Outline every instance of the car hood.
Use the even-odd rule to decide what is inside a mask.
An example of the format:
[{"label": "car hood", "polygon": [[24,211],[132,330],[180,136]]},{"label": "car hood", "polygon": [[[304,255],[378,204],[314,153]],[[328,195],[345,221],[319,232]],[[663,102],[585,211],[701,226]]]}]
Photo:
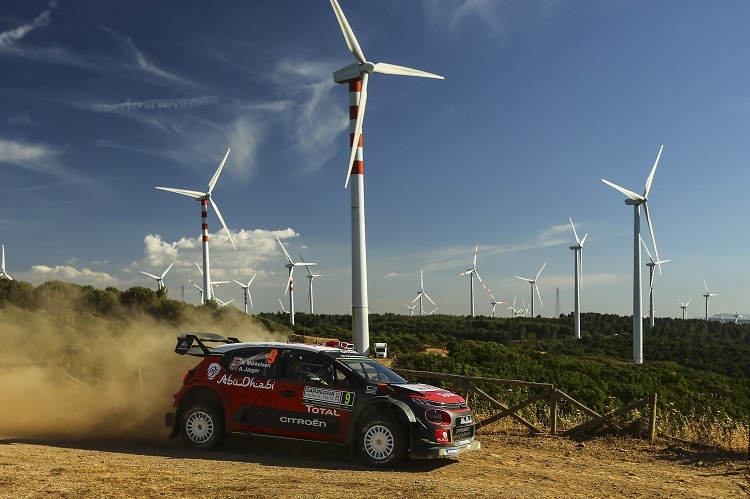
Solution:
[{"label": "car hood", "polygon": [[394,391],[414,397],[422,398],[432,402],[451,404],[463,403],[464,399],[459,395],[444,389],[430,385],[418,383],[410,383],[406,384],[390,384],[387,386]]}]

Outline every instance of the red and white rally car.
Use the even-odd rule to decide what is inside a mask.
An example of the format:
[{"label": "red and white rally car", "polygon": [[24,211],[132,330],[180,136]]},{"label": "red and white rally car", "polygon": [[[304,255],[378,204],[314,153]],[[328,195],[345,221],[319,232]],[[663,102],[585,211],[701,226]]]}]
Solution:
[{"label": "red and white rally car", "polygon": [[[181,436],[188,446],[197,449],[210,449],[218,446],[227,433],[258,434],[350,445],[371,465],[384,467],[395,465],[407,456],[414,458],[432,458],[453,456],[480,448],[480,442],[475,439],[475,424],[473,414],[463,398],[456,394],[438,387],[410,382],[373,359],[346,349],[290,343],[243,343],[238,340],[207,333],[193,333],[178,335],[176,353],[203,357],[202,361],[185,375],[182,388],[172,397],[175,411],[167,414],[166,425],[173,428],[170,438]],[[214,348],[207,347],[208,342],[224,343]]]}]

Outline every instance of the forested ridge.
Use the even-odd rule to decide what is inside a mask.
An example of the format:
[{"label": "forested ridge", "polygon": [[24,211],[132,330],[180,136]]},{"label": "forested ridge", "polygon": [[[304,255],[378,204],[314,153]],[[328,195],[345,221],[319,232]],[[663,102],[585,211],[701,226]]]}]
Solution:
[{"label": "forested ridge", "polygon": [[[744,425],[750,417],[750,325],[664,318],[658,318],[654,330],[644,324],[644,365],[632,364],[632,322],[630,317],[607,314],[582,313],[582,339],[574,339],[572,314],[555,318],[500,318],[439,315],[412,316],[387,313],[369,315],[370,343],[386,341],[395,367],[400,368],[551,383],[598,412],[623,405],[657,392],[661,411],[678,419],[704,418],[709,425],[730,421],[735,425]],[[289,326],[288,313],[265,313],[247,316],[235,307],[218,307],[214,302],[199,307],[170,299],[166,290],[158,293],[148,288],[136,287],[123,291],[52,281],[35,287],[25,282],[0,280],[0,312],[16,309],[57,317],[69,327],[90,333],[87,327],[77,326],[95,321],[111,332],[121,329],[118,325],[136,316],[148,316],[180,332],[189,324],[221,324],[220,332],[230,331],[241,340],[251,326],[294,339],[337,338],[351,341],[351,316],[297,313],[295,326]],[[427,353],[426,349],[437,349],[437,353]]]}]

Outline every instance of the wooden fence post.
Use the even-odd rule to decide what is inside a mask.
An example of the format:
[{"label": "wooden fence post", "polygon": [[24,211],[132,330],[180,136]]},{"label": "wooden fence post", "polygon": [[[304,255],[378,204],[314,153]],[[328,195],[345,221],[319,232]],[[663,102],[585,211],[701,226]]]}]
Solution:
[{"label": "wooden fence post", "polygon": [[657,394],[653,392],[650,396],[650,418],[649,433],[650,441],[654,442],[656,435],[656,423],[657,401]]},{"label": "wooden fence post", "polygon": [[557,389],[553,387],[550,391],[550,434],[555,436],[557,425]]}]

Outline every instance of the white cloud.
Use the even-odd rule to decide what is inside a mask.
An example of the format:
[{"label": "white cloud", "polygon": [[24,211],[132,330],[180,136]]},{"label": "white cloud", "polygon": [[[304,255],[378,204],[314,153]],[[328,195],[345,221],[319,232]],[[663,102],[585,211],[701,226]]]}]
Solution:
[{"label": "white cloud", "polygon": [[[4,32],[0,33],[0,52],[8,52],[16,50],[16,42],[20,41],[25,36],[30,32],[34,30],[45,26],[50,23],[51,14],[51,10],[45,10],[30,23],[18,27]],[[56,2],[50,2],[49,7],[56,7]]]},{"label": "white cloud", "polygon": [[180,110],[209,105],[216,103],[218,99],[216,96],[197,97],[172,99],[154,99],[143,101],[130,102],[130,101],[114,104],[94,104],[89,107],[96,112],[127,112],[145,110]]},{"label": "white cloud", "polygon": [[120,281],[104,272],[98,272],[85,268],[80,270],[70,266],[60,266],[50,267],[43,265],[34,265],[31,270],[32,280],[38,282],[45,282],[53,280],[57,280],[84,285],[90,285],[103,288],[109,286],[116,286]]},{"label": "white cloud", "polygon": [[56,149],[44,144],[36,144],[18,141],[7,140],[0,138],[0,164],[5,163],[20,168],[52,176],[69,180],[76,180],[72,174],[59,164],[58,159],[59,151]]}]

